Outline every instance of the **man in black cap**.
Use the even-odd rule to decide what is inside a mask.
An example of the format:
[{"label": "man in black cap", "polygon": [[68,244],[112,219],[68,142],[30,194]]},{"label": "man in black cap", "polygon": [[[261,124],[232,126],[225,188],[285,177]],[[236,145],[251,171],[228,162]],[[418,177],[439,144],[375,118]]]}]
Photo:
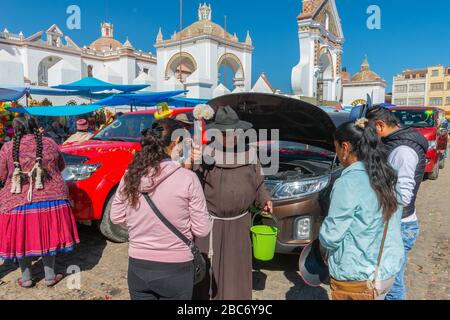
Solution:
[{"label": "man in black cap", "polygon": [[402,236],[404,244],[405,254],[405,258],[401,272],[399,273],[391,290],[385,299],[389,300],[406,300],[406,290],[404,280],[408,253],[411,251],[418,238],[420,232],[415,204],[418,192],[425,173],[426,163],[426,156],[429,146],[427,139],[420,133],[412,128],[402,128],[399,121],[393,112],[383,107],[375,106],[368,110],[367,117],[372,125],[376,128],[378,136],[381,137],[385,145],[389,156],[388,160],[391,165],[398,173],[398,187],[404,207],[402,222]]}]

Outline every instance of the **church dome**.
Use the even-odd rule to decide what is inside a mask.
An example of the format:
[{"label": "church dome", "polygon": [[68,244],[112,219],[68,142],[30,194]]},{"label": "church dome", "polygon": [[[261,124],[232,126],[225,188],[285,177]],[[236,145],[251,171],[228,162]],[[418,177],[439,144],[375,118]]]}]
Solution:
[{"label": "church dome", "polygon": [[112,38],[101,37],[90,44],[89,47],[90,49],[94,49],[97,51],[114,51],[118,49],[121,49],[123,46],[119,41]]},{"label": "church dome", "polygon": [[[233,41],[238,41],[238,38],[234,35],[232,35],[224,30],[221,26],[211,21],[206,20],[202,20],[194,23],[181,31],[181,38],[186,39],[193,37],[206,34],[223,38]],[[180,40],[180,32],[173,35],[172,40]]]},{"label": "church dome", "polygon": [[370,65],[367,58],[366,57],[361,66],[361,67],[360,71],[355,74],[352,78],[352,82],[359,82],[376,81],[381,80],[381,77],[370,69]]},{"label": "church dome", "polygon": [[[230,41],[239,42],[238,36],[229,33],[221,26],[216,23],[212,22],[212,11],[211,6],[205,4],[199,6],[199,20],[184,29],[180,32],[178,32],[173,35],[171,40],[180,40],[180,36],[183,39],[187,39],[202,35],[210,35],[219,37]],[[252,41],[248,36],[247,41]],[[159,35],[159,40],[161,40],[160,37]]]},{"label": "church dome", "polygon": [[123,45],[118,40],[114,39],[114,27],[112,24],[108,23],[104,23],[102,24],[101,25],[101,32],[102,36],[98,39],[93,42],[89,45],[89,49],[94,49],[101,52],[104,51],[114,51],[123,48]]}]

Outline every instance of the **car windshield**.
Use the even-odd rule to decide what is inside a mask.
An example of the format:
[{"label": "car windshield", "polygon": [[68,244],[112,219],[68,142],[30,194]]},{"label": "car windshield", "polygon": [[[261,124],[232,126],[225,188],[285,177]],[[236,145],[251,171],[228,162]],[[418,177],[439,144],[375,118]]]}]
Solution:
[{"label": "car windshield", "polygon": [[435,111],[430,109],[431,110],[395,110],[394,113],[400,121],[403,126],[419,128],[434,127],[435,121]]},{"label": "car windshield", "polygon": [[145,129],[151,127],[154,121],[154,118],[152,114],[129,114],[121,117],[115,121],[96,135],[92,140],[111,141],[140,142],[141,138],[141,132]]}]

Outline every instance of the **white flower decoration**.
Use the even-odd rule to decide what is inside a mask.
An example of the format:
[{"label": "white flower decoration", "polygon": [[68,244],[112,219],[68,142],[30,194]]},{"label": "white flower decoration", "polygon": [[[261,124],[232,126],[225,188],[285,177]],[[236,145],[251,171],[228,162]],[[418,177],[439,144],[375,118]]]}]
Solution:
[{"label": "white flower decoration", "polygon": [[195,107],[193,114],[195,119],[198,120],[210,120],[214,118],[215,112],[211,106],[204,104],[200,104]]}]

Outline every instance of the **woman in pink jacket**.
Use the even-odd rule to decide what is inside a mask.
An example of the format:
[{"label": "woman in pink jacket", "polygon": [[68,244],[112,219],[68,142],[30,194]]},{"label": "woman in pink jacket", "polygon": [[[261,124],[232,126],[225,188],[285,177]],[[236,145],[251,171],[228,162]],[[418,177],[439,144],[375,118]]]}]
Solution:
[{"label": "woman in pink jacket", "polygon": [[153,127],[143,132],[142,151],[136,154],[135,158],[120,185],[111,209],[111,222],[126,226],[129,232],[130,241],[129,248],[129,266],[128,279],[130,295],[132,300],[188,300],[192,299],[194,280],[194,273],[193,256],[190,248],[168,229],[159,219],[152,210],[142,194],[147,193],[164,216],[191,241],[195,237],[206,237],[209,233],[212,225],[202,187],[195,173],[185,169],[179,164],[171,160],[170,156],[178,145],[180,141],[172,141],[172,134],[183,127],[176,120],[167,119],[154,123]]}]

